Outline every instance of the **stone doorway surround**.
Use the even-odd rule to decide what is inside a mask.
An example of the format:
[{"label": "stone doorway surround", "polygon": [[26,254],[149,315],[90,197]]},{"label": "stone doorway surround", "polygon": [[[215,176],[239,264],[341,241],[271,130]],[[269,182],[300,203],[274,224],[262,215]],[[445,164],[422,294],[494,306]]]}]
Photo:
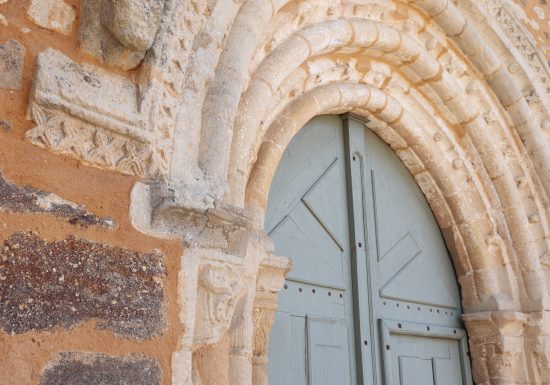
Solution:
[{"label": "stone doorway surround", "polygon": [[134,226],[146,233],[181,239],[187,247],[181,261],[178,295],[182,328],[179,350],[172,355],[172,385],[201,384],[192,353],[199,348],[229,337],[229,380],[231,384],[267,384],[266,353],[279,289],[290,266],[286,258],[276,256],[262,226],[269,188],[282,153],[295,133],[315,115],[353,113],[369,121],[367,126],[392,147],[416,179],[434,213],[452,257],[461,289],[476,384],[544,384],[550,375],[549,228],[550,156],[549,67],[505,0],[356,0],[276,0],[194,1],[166,0],[159,28],[134,81],[87,64],[78,63],[51,49],[39,55],[28,114],[38,125],[26,134],[32,143],[99,167],[144,177],[133,189],[130,213]]}]

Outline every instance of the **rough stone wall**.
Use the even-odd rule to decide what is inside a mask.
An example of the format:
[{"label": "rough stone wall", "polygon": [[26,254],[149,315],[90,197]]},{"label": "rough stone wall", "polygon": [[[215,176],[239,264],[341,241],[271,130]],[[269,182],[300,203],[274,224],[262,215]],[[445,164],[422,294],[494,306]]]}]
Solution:
[{"label": "rough stone wall", "polygon": [[550,374],[549,270],[550,116],[548,112],[550,74],[545,56],[549,9],[545,2],[494,0],[341,1],[333,0],[143,1],[131,0],[0,0],[0,385],[71,384],[111,384],[236,385],[265,384],[268,337],[288,260],[275,256],[262,227],[270,181],[284,148],[298,129],[316,114],[352,112],[370,119],[369,127],[396,150],[423,190],[444,233],[461,285],[475,378],[479,384],[543,384]]},{"label": "rough stone wall", "polygon": [[[41,12],[32,17],[27,14],[31,1],[11,0],[0,2],[0,148],[0,385],[77,384],[170,384],[171,354],[177,347],[179,328],[174,294],[177,283],[178,259],[182,252],[181,242],[150,237],[135,230],[129,222],[128,211],[131,189],[137,178],[90,167],[72,159],[56,155],[35,146],[25,139],[25,133],[36,124],[27,119],[27,108],[37,54],[52,47],[77,60],[103,65],[91,56],[83,56],[77,37],[80,18],[80,1],[32,1]],[[48,16],[67,20],[67,24],[49,24]],[[133,73],[112,69],[108,70],[129,79]],[[54,11],[43,12],[51,3]],[[40,26],[53,25],[51,29]]]}]

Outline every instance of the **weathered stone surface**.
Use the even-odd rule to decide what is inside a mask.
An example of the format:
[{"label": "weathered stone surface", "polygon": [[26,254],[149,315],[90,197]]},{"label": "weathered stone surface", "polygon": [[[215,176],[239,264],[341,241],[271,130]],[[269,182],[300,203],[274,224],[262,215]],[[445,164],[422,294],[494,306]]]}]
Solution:
[{"label": "weathered stone surface", "polygon": [[135,385],[160,385],[162,378],[162,372],[157,360],[139,355],[129,355],[120,357],[100,354],[77,352],[66,352],[60,354],[59,360],[50,363],[43,373],[40,385]]},{"label": "weathered stone surface", "polygon": [[70,35],[76,14],[73,8],[62,0],[31,0],[27,13],[30,19],[38,26],[58,32],[66,35]]},{"label": "weathered stone surface", "polygon": [[[494,0],[371,1],[368,5],[334,1],[270,2],[264,0],[214,1],[170,1],[163,27],[139,76],[139,91],[131,98],[110,102],[110,92],[131,90],[116,82],[97,89],[71,78],[84,67],[53,60],[39,69],[31,114],[40,126],[29,135],[34,143],[95,165],[137,174],[150,155],[135,143],[157,146],[160,137],[169,142],[162,157],[175,192],[156,196],[141,208],[152,232],[177,234],[194,248],[183,257],[178,292],[184,336],[180,351],[174,353],[173,383],[188,385],[192,369],[191,355],[197,344],[216,342],[225,335],[235,319],[251,320],[253,312],[239,304],[242,290],[261,290],[262,279],[253,280],[259,253],[241,252],[250,231],[226,232],[229,228],[211,215],[214,207],[225,204],[253,211],[255,228],[261,229],[271,179],[288,140],[314,115],[350,112],[370,118],[369,127],[397,151],[422,188],[446,237],[461,284],[465,312],[485,313],[498,309],[512,309],[528,314],[548,312],[548,283],[541,280],[541,260],[548,267],[547,193],[550,189],[550,156],[547,125],[550,95],[548,66],[507,6],[508,1]],[[543,383],[549,370],[548,355],[530,352],[548,352],[543,343],[549,329],[533,331],[533,338],[541,338],[540,347],[525,349],[527,341],[518,335],[517,344],[499,343],[499,332],[488,346],[481,321],[468,325],[471,337],[479,330],[481,346],[473,355],[474,367],[494,371],[479,382]],[[114,27],[101,17],[104,0],[82,1],[83,19],[81,35],[83,49],[106,63],[125,69],[136,67],[145,54],[142,37]],[[265,376],[265,357],[274,293],[268,290],[257,297],[255,341],[230,341],[230,351],[255,352],[257,376]],[[142,127],[125,112],[137,110],[147,117]],[[251,323],[242,322],[239,336],[252,336]],[[251,370],[231,364],[231,372],[246,374]],[[120,110],[131,119],[112,119]],[[513,366],[505,351],[514,348]],[[148,134],[139,142],[134,134]],[[151,110],[142,100],[153,100]],[[508,328],[499,323],[494,330]]]},{"label": "weathered stone surface", "polygon": [[17,41],[12,39],[0,46],[0,88],[15,90],[20,89],[21,85],[24,61],[23,60],[25,52],[25,48]]},{"label": "weathered stone surface", "polygon": [[99,319],[98,329],[111,329],[116,335],[145,339],[159,335],[165,327],[164,287],[163,280],[166,274],[162,255],[153,253],[143,254],[130,250],[90,241],[72,236],[62,241],[50,243],[43,241],[35,233],[17,232],[4,242],[4,246],[0,254],[0,296],[2,303],[0,310],[0,328],[9,333],[17,334],[35,330],[52,330],[57,327],[70,328],[88,320]]},{"label": "weathered stone surface", "polygon": [[79,65],[52,48],[38,55],[37,68],[28,110],[30,116],[38,125],[27,132],[26,137],[33,143],[57,153],[69,156],[97,166],[135,175],[153,175],[165,172],[166,166],[163,156],[163,151],[156,150],[152,144],[156,139],[154,134],[144,129],[145,111],[140,110],[138,89],[130,80],[109,73],[95,66],[87,64]]},{"label": "weathered stone surface", "polygon": [[[112,219],[108,217],[100,217],[88,212],[85,208],[74,203],[63,199],[55,194],[46,192],[30,187],[21,187],[10,181],[6,180],[0,172],[0,211],[23,213],[46,213],[65,218],[72,224],[84,227],[93,226],[100,226],[112,229],[116,228],[116,222]],[[0,127],[3,125],[0,120]]]},{"label": "weathered stone surface", "polygon": [[103,25],[126,47],[138,51],[145,51],[150,48],[160,24],[164,0],[102,0],[101,19]]},{"label": "weathered stone surface", "polygon": [[82,3],[82,21],[79,34],[83,51],[89,54],[111,66],[125,70],[129,70],[138,66],[153,43],[156,33],[159,28],[164,4],[164,0],[148,0],[144,1],[130,0],[91,0]]}]

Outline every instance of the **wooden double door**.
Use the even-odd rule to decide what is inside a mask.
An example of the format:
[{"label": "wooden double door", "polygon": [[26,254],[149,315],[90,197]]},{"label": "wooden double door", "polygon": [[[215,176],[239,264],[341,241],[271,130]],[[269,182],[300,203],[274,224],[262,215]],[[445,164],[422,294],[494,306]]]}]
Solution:
[{"label": "wooden double door", "polygon": [[460,320],[461,311],[459,290],[450,258],[428,204],[411,175],[392,150],[360,121],[348,116],[321,116],[312,120],[294,138],[285,152],[271,187],[266,227],[275,244],[277,254],[289,257],[294,265],[279,296],[279,307],[270,337],[269,360],[269,383],[275,385],[466,385],[471,383],[466,335]]}]

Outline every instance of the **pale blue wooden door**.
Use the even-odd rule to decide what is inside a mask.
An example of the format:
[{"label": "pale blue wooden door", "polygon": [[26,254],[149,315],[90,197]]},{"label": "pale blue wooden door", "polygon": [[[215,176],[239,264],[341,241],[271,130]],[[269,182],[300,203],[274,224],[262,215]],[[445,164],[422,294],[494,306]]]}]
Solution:
[{"label": "pale blue wooden door", "polygon": [[374,365],[378,368],[365,383],[374,383],[402,385],[440,385],[471,384],[466,334],[461,321],[461,310],[459,289],[452,264],[439,229],[432,212],[416,182],[394,151],[360,121],[348,117],[344,122],[344,128],[347,134],[351,159],[349,163],[352,186],[361,186],[351,192],[351,214],[355,219],[354,233],[357,241],[366,240],[367,249],[361,251],[367,254],[368,293],[371,303],[372,324],[378,326],[371,329]]},{"label": "pale blue wooden door", "polygon": [[348,223],[343,131],[336,128],[341,127],[341,119],[336,116],[326,116],[313,121],[296,136],[284,154],[271,188],[269,210],[266,221],[266,227],[276,246],[277,253],[291,258],[293,265],[279,298],[279,307],[270,340],[269,367],[271,385],[347,385],[356,384],[354,355],[352,287]]},{"label": "pale blue wooden door", "polygon": [[266,219],[266,228],[274,241],[277,253],[292,258],[293,268],[280,295],[279,306],[270,339],[269,362],[270,385],[336,385],[359,384],[402,385],[467,385],[471,383],[466,338],[460,319],[460,296],[452,265],[437,225],[423,195],[408,171],[390,148],[359,121],[349,117],[323,116],[314,119],[298,133],[286,150],[273,182]]}]

